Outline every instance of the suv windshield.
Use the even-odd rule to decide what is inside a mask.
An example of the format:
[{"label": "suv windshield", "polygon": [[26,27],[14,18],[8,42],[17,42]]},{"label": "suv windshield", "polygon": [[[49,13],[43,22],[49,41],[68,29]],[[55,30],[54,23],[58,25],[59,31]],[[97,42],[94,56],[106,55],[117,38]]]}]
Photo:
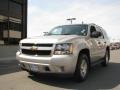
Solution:
[{"label": "suv windshield", "polygon": [[52,29],[48,34],[49,35],[79,35],[86,36],[88,31],[88,25],[65,25],[63,26],[59,26]]}]

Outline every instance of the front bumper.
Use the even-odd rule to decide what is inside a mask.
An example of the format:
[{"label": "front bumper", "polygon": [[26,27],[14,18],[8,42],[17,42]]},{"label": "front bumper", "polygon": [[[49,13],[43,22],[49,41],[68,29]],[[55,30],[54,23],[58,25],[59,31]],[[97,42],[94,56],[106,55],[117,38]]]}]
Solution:
[{"label": "front bumper", "polygon": [[77,61],[75,57],[73,56],[75,55],[60,55],[44,56],[35,56],[22,54],[19,52],[17,52],[16,55],[16,59],[19,60],[20,64],[20,66],[23,70],[35,72],[42,73],[54,73],[69,74],[73,74],[75,70],[76,65],[76,61]]}]

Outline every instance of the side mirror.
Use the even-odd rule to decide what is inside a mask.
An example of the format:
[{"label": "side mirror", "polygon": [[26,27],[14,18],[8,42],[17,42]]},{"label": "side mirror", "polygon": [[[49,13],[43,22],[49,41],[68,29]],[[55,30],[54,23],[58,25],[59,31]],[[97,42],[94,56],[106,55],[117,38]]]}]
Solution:
[{"label": "side mirror", "polygon": [[97,31],[95,31],[91,33],[91,37],[96,38],[100,37],[102,35],[101,32]]},{"label": "side mirror", "polygon": [[47,34],[48,36],[48,32],[43,32],[45,37]]}]

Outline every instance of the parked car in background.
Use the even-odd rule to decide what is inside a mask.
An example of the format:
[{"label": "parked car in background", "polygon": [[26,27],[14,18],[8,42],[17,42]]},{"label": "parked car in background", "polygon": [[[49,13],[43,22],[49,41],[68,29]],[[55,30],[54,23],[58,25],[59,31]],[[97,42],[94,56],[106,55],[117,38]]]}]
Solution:
[{"label": "parked car in background", "polygon": [[115,50],[120,49],[120,43],[119,42],[115,42],[110,44],[110,48],[111,50]]}]

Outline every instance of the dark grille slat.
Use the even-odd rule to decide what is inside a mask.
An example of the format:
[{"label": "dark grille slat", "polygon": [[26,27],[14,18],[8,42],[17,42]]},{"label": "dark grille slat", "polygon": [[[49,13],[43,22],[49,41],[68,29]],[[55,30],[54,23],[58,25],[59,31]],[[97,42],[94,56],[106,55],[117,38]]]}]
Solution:
[{"label": "dark grille slat", "polygon": [[54,45],[52,44],[39,44],[27,43],[22,43],[22,46],[32,46],[45,47],[52,47]]},{"label": "dark grille slat", "polygon": [[52,44],[37,44],[37,46],[42,47],[52,47],[54,45]]},{"label": "dark grille slat", "polygon": [[33,50],[35,51],[32,50],[22,49],[22,53],[24,54],[33,55],[50,55],[51,54],[51,50]]},{"label": "dark grille slat", "polygon": [[35,44],[26,43],[22,43],[22,46],[33,46]]}]

